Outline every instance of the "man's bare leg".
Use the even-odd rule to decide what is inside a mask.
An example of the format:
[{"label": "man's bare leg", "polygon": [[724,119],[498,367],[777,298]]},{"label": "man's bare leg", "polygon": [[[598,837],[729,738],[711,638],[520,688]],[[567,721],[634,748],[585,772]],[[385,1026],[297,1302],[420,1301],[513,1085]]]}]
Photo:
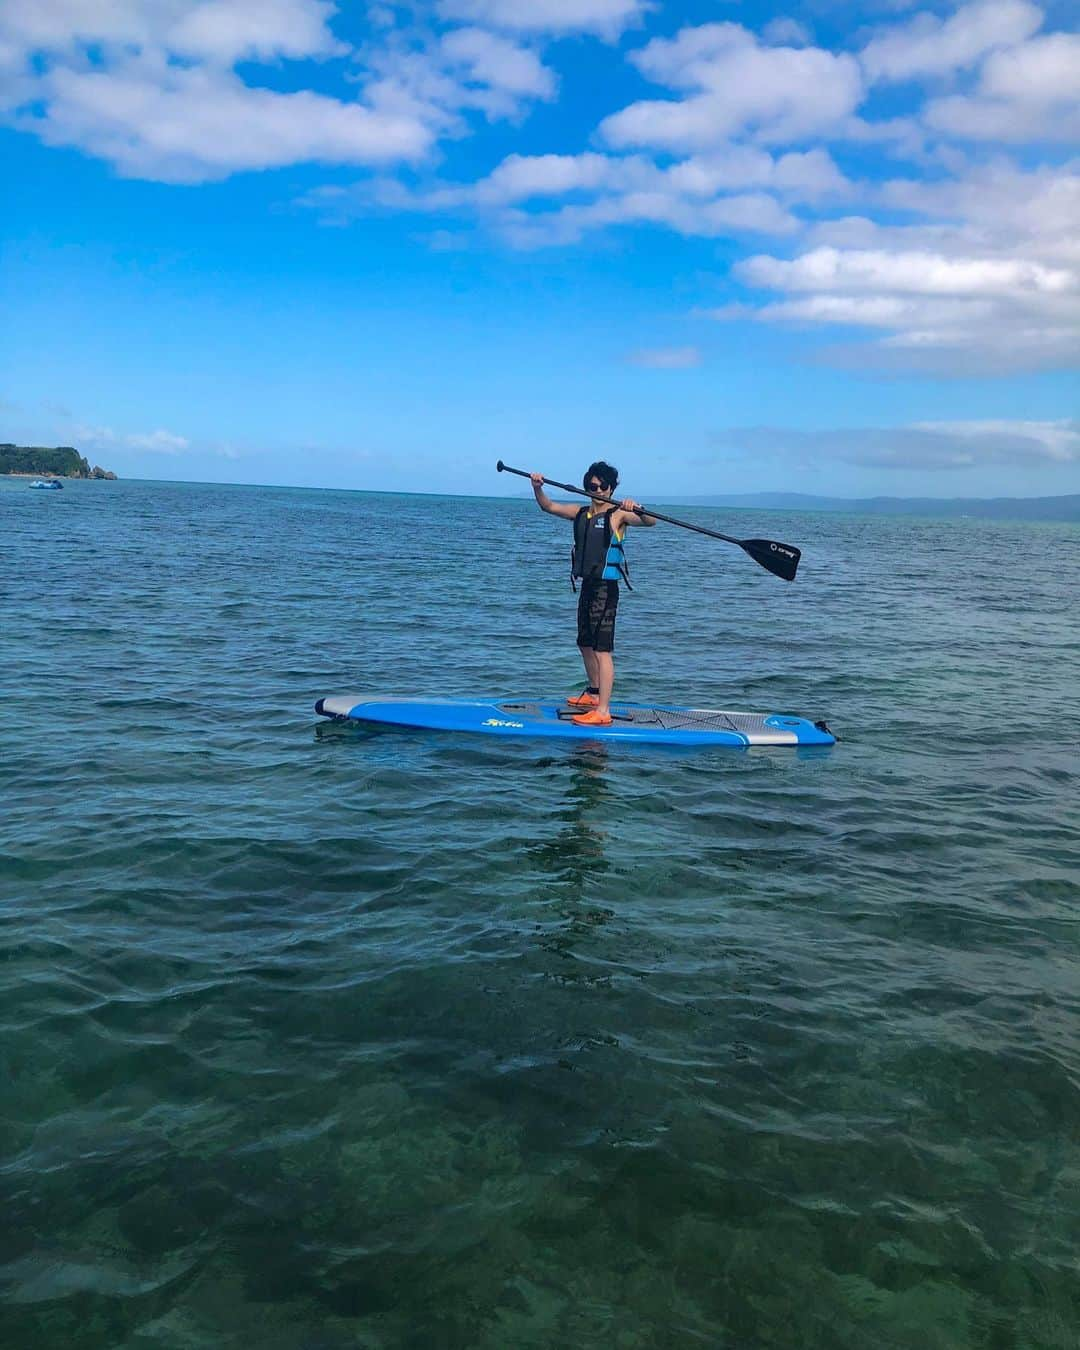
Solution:
[{"label": "man's bare leg", "polygon": [[597,654],[592,648],[581,647],[580,650],[586,672],[588,687],[598,687],[598,672]]},{"label": "man's bare leg", "polygon": [[591,651],[595,664],[595,677],[591,679],[591,683],[599,688],[599,700],[596,711],[602,715],[610,715],[610,701],[613,689],[614,679],[614,667],[613,654],[609,652],[601,652]]}]

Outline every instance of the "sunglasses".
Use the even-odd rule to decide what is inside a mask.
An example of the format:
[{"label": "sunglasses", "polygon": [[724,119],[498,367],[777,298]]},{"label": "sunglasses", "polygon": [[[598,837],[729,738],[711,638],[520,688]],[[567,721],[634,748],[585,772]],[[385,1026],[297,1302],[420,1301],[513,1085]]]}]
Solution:
[{"label": "sunglasses", "polygon": [[594,479],[589,481],[586,485],[586,490],[593,492],[604,492],[606,489],[606,485]]}]

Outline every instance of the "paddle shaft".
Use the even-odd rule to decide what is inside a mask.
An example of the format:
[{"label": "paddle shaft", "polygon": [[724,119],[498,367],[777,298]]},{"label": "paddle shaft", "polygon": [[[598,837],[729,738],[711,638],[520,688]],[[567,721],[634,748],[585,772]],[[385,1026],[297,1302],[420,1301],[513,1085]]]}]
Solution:
[{"label": "paddle shaft", "polygon": [[[701,526],[670,517],[648,508],[640,507],[636,513],[643,516],[647,515],[661,521],[729,542],[741,544],[741,540]],[[542,482],[547,486],[551,486],[595,500],[609,502],[611,498],[589,492],[581,488],[544,477]],[[531,479],[531,473],[505,465],[500,459],[497,465],[498,472],[507,472]]]},{"label": "paddle shaft", "polygon": [[[650,508],[640,507],[637,514],[646,515],[673,525],[741,546],[745,541],[689,522],[670,517]],[[543,477],[543,483],[547,486],[551,486],[595,500],[610,501],[610,498],[594,494],[570,484],[563,483]],[[497,464],[497,471],[507,472],[531,479],[531,473],[507,466],[500,460]]]},{"label": "paddle shaft", "polygon": [[[742,540],[705,527],[677,519],[640,506],[636,514],[645,516],[736,545],[767,570],[787,581],[794,580],[802,552],[793,546],[763,539]],[[542,483],[597,501],[610,502],[610,498],[541,476]],[[499,472],[508,472],[531,480],[531,473],[508,466],[499,460],[496,467]]]}]

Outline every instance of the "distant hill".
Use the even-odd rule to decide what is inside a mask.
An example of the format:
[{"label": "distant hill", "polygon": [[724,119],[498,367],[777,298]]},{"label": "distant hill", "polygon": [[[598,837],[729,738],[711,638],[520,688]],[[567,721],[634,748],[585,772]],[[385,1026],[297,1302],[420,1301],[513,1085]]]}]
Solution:
[{"label": "distant hill", "polygon": [[87,460],[72,447],[31,447],[19,446],[9,443],[0,443],[0,474],[11,474],[48,475],[71,478],[82,478],[115,479],[117,475],[98,466],[91,467]]},{"label": "distant hill", "polygon": [[972,517],[988,519],[1080,521],[1080,494],[1027,498],[926,498],[878,497],[851,499],[792,493],[756,493],[669,498],[675,504],[795,511],[823,512],[827,511],[887,515],[917,515],[931,517]]}]

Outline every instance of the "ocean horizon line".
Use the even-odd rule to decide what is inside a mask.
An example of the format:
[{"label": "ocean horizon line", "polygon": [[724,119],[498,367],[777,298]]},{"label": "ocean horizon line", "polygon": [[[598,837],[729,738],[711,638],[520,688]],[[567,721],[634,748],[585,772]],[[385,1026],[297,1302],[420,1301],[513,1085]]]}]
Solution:
[{"label": "ocean horizon line", "polygon": [[[1021,496],[894,496],[881,494],[851,498],[830,494],[812,494],[763,489],[757,492],[722,494],[663,494],[647,492],[636,494],[645,504],[718,508],[729,510],[817,512],[883,514],[925,514],[927,510],[947,508],[946,515],[963,517],[968,507],[980,512],[995,507],[994,518],[1008,519],[1008,508],[1014,506],[1022,510],[1043,509],[1040,514],[1024,517],[1029,520],[1070,522],[1080,520],[1080,493]],[[428,499],[527,502],[532,500],[527,492],[500,494],[474,492],[426,492],[387,488],[268,482],[242,482],[219,480],[124,477],[116,481],[135,484],[207,487],[230,489],[258,488],[303,492],[312,491]],[[1051,514],[1056,508],[1065,514]]]}]

